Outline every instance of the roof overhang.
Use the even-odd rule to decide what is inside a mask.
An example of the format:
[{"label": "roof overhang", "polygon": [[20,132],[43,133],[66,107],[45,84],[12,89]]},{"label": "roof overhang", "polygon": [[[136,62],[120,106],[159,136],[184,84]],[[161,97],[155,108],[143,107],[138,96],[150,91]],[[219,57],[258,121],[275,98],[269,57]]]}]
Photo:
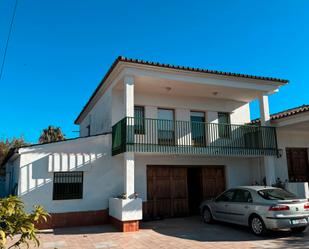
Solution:
[{"label": "roof overhang", "polygon": [[294,115],[293,115],[282,118],[281,119],[273,120],[272,123],[275,127],[280,128],[286,130],[301,132],[309,132],[309,112],[305,112]]},{"label": "roof overhang", "polygon": [[218,88],[227,88],[236,90],[245,89],[249,91],[255,91],[259,94],[271,94],[279,89],[279,87],[288,83],[288,81],[274,78],[232,73],[186,67],[174,66],[166,64],[155,63],[144,61],[129,59],[122,57],[118,57],[106,74],[79,115],[75,120],[75,124],[80,124],[89,112],[101,97],[110,85],[115,84],[128,75],[143,79],[154,79],[167,81],[198,85],[212,87],[213,89]]},{"label": "roof overhang", "polygon": [[[301,106],[300,106],[285,110],[271,115],[270,117],[271,123],[277,127],[282,127],[300,124],[307,126],[309,130],[309,123],[307,124],[303,122],[309,121],[309,112],[309,105],[303,105]],[[260,118],[253,120],[250,122],[253,124],[260,124]]]}]

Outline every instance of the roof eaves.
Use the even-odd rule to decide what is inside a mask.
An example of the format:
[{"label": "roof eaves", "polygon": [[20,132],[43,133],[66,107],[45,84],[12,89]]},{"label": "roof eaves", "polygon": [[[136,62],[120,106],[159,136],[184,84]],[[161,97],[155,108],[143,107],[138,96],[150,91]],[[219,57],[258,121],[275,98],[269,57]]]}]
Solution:
[{"label": "roof eaves", "polygon": [[75,118],[74,124],[78,124],[78,121],[81,116],[95,96],[99,90],[111,73],[116,66],[121,60],[121,56],[119,56],[113,63],[110,67],[105,75],[98,86],[97,86],[95,90],[89,99],[76,119]]},{"label": "roof eaves", "polygon": [[128,58],[126,57],[121,56],[117,58],[120,61],[140,64],[152,66],[163,67],[173,69],[183,70],[197,72],[227,76],[230,76],[248,78],[262,80],[270,81],[274,81],[286,84],[290,81],[290,80],[271,77],[260,76],[244,74],[214,70],[205,69],[197,68],[182,66],[167,64],[137,59]]},{"label": "roof eaves", "polygon": [[74,124],[79,124],[79,120],[91,102],[94,98],[101,87],[105,82],[119,62],[123,62],[153,66],[179,70],[184,70],[194,72],[204,73],[225,76],[239,77],[253,79],[261,80],[278,82],[280,83],[287,84],[289,81],[285,79],[281,79],[272,77],[268,77],[252,75],[236,73],[213,70],[203,69],[190,67],[174,65],[148,61],[144,60],[129,58],[122,56],[118,56],[116,60],[113,63],[89,99],[76,119],[75,118]]},{"label": "roof eaves", "polygon": [[[270,118],[272,120],[276,120],[281,119],[286,117],[290,117],[299,114],[309,111],[309,105],[305,105],[304,103],[304,105],[293,108],[288,109],[271,115]],[[258,118],[251,121],[251,124],[256,124],[260,123],[260,118]]]},{"label": "roof eaves", "polygon": [[80,140],[84,139],[96,137],[106,135],[111,134],[111,132],[103,132],[105,133],[101,133],[93,135],[82,137],[69,138],[64,140],[55,141],[51,142],[40,143],[27,145],[19,147],[18,149],[29,148],[37,146],[40,146],[54,144],[67,142],[82,139]]}]

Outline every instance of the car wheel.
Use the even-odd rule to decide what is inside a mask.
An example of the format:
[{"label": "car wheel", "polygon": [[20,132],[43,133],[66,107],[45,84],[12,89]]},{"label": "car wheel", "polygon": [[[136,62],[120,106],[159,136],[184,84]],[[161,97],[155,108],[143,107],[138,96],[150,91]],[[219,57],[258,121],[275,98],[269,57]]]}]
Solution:
[{"label": "car wheel", "polygon": [[206,207],[206,208],[203,209],[202,217],[204,222],[205,223],[209,224],[213,222],[213,219],[210,209]]},{"label": "car wheel", "polygon": [[261,236],[265,234],[267,230],[263,221],[258,215],[253,215],[255,216],[252,216],[249,223],[252,233],[258,236]]},{"label": "car wheel", "polygon": [[294,233],[302,233],[304,230],[305,232],[306,226],[302,226],[300,227],[295,227],[291,228],[291,231]]}]

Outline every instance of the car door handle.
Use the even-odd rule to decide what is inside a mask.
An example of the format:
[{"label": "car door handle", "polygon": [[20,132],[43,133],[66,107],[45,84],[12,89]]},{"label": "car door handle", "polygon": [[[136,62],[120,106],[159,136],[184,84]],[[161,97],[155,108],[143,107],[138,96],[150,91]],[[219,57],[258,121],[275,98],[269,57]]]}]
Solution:
[{"label": "car door handle", "polygon": [[230,205],[226,204],[223,206],[227,207]]},{"label": "car door handle", "polygon": [[248,209],[250,207],[248,206],[244,206],[245,209]]}]

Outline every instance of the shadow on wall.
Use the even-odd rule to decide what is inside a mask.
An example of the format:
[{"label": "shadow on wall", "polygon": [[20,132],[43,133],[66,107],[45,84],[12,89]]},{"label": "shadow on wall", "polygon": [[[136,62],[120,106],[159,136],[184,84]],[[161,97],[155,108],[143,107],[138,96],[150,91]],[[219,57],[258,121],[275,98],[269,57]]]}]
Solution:
[{"label": "shadow on wall", "polygon": [[[27,210],[32,209],[32,205],[37,204],[43,205],[49,213],[59,213],[81,211],[100,210],[108,208],[108,198],[113,195],[119,194],[123,188],[123,170],[120,163],[121,159],[111,158],[110,136],[104,135],[90,138],[83,138],[72,141],[67,141],[55,144],[45,145],[40,145],[26,148],[20,151],[21,155],[20,160],[20,167],[18,189],[18,194],[23,200]],[[66,200],[53,200],[53,182],[54,172],[66,172],[70,171],[83,171],[83,189],[82,198]]]},{"label": "shadow on wall", "polygon": [[[31,162],[21,166],[20,171],[20,178],[19,195],[24,196],[36,189],[40,188],[40,194],[52,194],[52,187],[47,185],[52,184],[53,174],[55,172],[80,171],[89,172],[93,167],[97,167],[101,165],[97,162],[99,159],[103,159],[108,156],[104,153],[93,153],[71,152],[65,153],[64,152],[52,152],[32,152],[24,155]],[[31,161],[31,157],[36,160]]]}]

